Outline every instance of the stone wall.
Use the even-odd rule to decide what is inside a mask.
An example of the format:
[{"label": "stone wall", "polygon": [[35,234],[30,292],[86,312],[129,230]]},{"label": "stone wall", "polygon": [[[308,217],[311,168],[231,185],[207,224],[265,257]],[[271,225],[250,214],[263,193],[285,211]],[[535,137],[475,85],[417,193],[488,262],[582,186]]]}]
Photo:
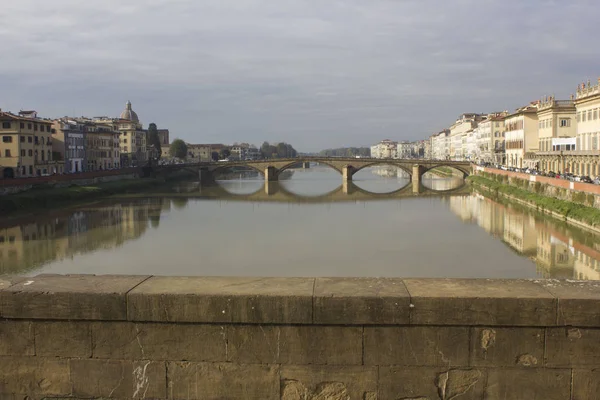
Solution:
[{"label": "stone wall", "polygon": [[566,180],[501,170],[491,168],[475,167],[475,174],[482,175],[491,178],[502,179],[504,183],[514,185],[532,192],[581,204],[592,207],[600,208],[600,185],[590,184],[579,182],[573,182]]},{"label": "stone wall", "polygon": [[81,186],[98,183],[118,180],[135,179],[141,176],[141,168],[123,168],[125,169],[100,171],[84,172],[75,174],[55,175],[50,176],[10,179],[0,179],[0,195],[14,194],[26,191],[34,188],[57,187],[67,187],[73,185],[77,185]]},{"label": "stone wall", "polygon": [[540,280],[257,278],[43,275],[31,278],[0,281],[0,399],[76,398],[155,399],[368,400],[597,399],[600,392],[600,283]]}]

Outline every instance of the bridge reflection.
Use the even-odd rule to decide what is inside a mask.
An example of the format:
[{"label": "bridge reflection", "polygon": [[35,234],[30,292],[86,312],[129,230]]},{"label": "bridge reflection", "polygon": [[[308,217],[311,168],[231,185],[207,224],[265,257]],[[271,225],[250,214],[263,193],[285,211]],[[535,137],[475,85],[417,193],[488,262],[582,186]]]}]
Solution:
[{"label": "bridge reflection", "polygon": [[259,189],[252,193],[235,193],[218,184],[207,186],[197,183],[188,186],[186,190],[176,194],[180,197],[219,199],[258,202],[288,202],[311,203],[384,200],[415,197],[427,197],[457,195],[464,196],[471,192],[470,187],[463,182],[460,186],[448,189],[436,190],[431,189],[417,182],[412,182],[397,190],[384,193],[376,193],[365,190],[352,181],[345,181],[335,189],[326,193],[317,195],[304,195],[295,193],[286,188],[284,184],[276,181],[265,181]]}]

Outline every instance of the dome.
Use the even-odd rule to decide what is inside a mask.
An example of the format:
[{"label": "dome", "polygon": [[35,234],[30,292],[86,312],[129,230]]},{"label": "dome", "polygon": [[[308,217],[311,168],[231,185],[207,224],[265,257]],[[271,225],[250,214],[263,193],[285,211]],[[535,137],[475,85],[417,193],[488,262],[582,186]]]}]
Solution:
[{"label": "dome", "polygon": [[126,104],[126,109],[120,114],[120,118],[122,119],[129,120],[134,122],[139,123],[139,120],[137,114],[132,110],[132,106],[130,101],[129,100]]}]

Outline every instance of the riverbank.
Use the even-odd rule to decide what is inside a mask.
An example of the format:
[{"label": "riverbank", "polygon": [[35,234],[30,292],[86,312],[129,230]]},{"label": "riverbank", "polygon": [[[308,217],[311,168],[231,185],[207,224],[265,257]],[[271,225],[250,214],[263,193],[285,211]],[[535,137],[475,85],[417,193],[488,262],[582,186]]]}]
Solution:
[{"label": "riverbank", "polygon": [[84,202],[93,200],[97,200],[117,194],[122,194],[133,193],[165,185],[165,179],[147,178],[134,179],[104,182],[82,186],[74,185],[66,187],[58,187],[36,188],[20,193],[2,196],[0,198],[0,216],[5,216],[43,209],[67,206],[73,203]]},{"label": "riverbank", "polygon": [[466,181],[476,189],[498,196],[506,197],[512,200],[543,212],[554,217],[596,232],[600,232],[600,210],[596,208],[536,193],[514,186],[499,182],[480,176],[469,176]]}]

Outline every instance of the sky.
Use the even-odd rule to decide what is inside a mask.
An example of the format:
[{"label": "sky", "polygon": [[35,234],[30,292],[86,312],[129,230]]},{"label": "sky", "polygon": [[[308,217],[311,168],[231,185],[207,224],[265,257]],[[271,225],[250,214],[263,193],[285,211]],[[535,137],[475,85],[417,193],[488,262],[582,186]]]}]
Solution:
[{"label": "sky", "polygon": [[327,148],[371,145],[383,139],[420,140],[451,125],[462,113],[512,110],[547,95],[568,98],[580,82],[596,82],[600,74],[600,54],[598,50],[600,3],[596,0],[451,0],[18,0],[0,0],[0,107],[3,111],[36,110],[41,117],[80,116],[118,116],[129,99],[144,126],[152,122],[190,143],[287,142],[300,151],[312,152]]}]

